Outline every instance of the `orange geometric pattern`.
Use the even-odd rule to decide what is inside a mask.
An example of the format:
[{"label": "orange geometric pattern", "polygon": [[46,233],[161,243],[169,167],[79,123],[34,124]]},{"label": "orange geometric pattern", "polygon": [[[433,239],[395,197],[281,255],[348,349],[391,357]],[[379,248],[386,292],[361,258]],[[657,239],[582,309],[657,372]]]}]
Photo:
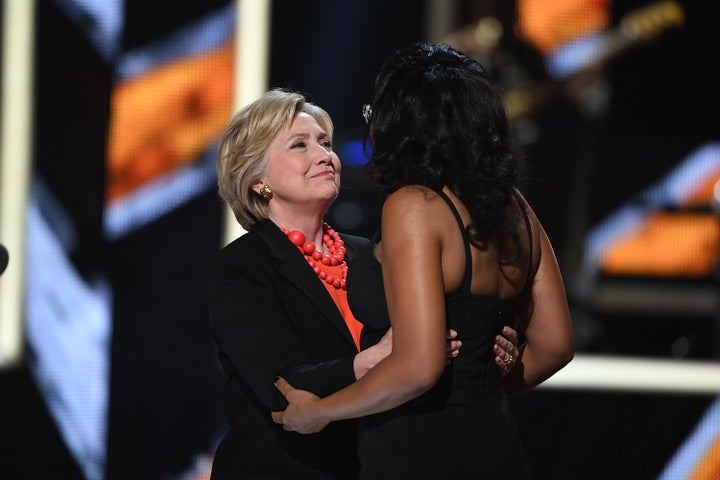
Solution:
[{"label": "orange geometric pattern", "polygon": [[601,265],[606,273],[620,275],[662,276],[674,277],[705,278],[711,275],[720,251],[720,219],[717,215],[710,213],[659,212],[651,214],[640,228],[620,240],[608,249],[601,261]]},{"label": "orange geometric pattern", "polygon": [[699,461],[694,471],[688,480],[717,480],[720,476],[720,436],[718,436]]},{"label": "orange geometric pattern", "polygon": [[707,207],[720,200],[720,198],[715,198],[716,190],[720,184],[720,165],[716,170],[699,184],[694,190],[692,194],[686,199],[682,206],[687,207]]},{"label": "orange geometric pattern", "polygon": [[181,59],[159,67],[139,77],[118,84],[112,91],[107,166],[106,202],[110,202],[131,192],[140,186],[175,168],[190,163],[221,134],[231,115],[233,87],[233,43],[229,42],[215,50],[192,57]]},{"label": "orange geometric pattern", "polygon": [[517,0],[517,18],[516,33],[530,42],[543,54],[548,53],[557,47],[575,39],[607,28],[610,21],[610,11],[611,0]]},{"label": "orange geometric pattern", "polygon": [[601,260],[601,264],[605,273],[621,275],[660,276],[694,278],[706,278],[711,275],[720,258],[720,214],[711,212],[698,212],[697,209],[709,208],[718,201],[716,197],[720,184],[720,161],[716,166],[704,172],[701,178],[696,179],[688,193],[683,194],[684,199],[677,206],[688,210],[651,212],[638,228],[630,232],[608,248]]}]

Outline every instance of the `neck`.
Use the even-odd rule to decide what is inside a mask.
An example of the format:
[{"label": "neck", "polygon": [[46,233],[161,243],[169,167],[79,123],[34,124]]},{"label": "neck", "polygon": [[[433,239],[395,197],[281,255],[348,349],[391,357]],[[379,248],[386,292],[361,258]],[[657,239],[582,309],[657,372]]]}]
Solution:
[{"label": "neck", "polygon": [[314,215],[305,217],[292,215],[285,216],[281,215],[274,215],[270,214],[269,218],[277,226],[291,231],[296,230],[302,232],[307,240],[312,241],[317,245],[322,245],[323,229],[323,216]]},{"label": "neck", "polygon": [[316,242],[322,241],[322,223],[328,208],[332,202],[296,202],[292,203],[283,201],[275,197],[269,206],[268,216],[278,227],[301,231],[307,239]]}]

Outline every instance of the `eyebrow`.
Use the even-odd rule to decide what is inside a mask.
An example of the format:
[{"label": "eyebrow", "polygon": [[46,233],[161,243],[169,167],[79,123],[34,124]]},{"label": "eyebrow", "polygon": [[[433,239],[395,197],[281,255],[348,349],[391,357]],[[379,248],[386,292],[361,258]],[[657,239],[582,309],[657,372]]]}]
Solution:
[{"label": "eyebrow", "polygon": [[[313,134],[305,132],[299,132],[301,133],[296,133],[287,138],[287,142],[291,142],[297,139],[304,139],[311,138]],[[330,138],[330,135],[326,132],[325,131],[321,131],[317,138]]]}]

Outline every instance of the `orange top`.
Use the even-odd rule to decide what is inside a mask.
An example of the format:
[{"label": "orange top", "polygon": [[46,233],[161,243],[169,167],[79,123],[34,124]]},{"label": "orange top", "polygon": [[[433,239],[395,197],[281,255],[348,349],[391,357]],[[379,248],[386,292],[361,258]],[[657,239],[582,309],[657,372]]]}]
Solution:
[{"label": "orange top", "polygon": [[[354,316],[349,306],[347,296],[347,291],[342,289],[337,289],[323,280],[319,279],[326,288],[339,310],[350,332],[359,352],[360,349],[360,337],[363,326]],[[336,278],[342,278],[341,265],[333,266],[325,265],[320,262],[315,262],[327,275],[332,275]]]}]

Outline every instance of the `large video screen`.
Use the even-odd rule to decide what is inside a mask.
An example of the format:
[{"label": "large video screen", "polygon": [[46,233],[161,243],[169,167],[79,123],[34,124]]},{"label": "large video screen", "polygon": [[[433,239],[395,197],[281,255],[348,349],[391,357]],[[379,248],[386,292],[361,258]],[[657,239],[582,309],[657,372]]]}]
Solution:
[{"label": "large video screen", "polygon": [[207,316],[205,271],[212,255],[220,247],[223,209],[216,192],[215,163],[216,143],[230,117],[233,104],[235,16],[234,1],[187,2],[144,1],[90,2],[60,0],[37,3],[34,142],[35,147],[27,219],[25,329],[28,364],[66,447],[86,478],[156,478],[202,468],[225,424],[221,416],[219,384]]}]

